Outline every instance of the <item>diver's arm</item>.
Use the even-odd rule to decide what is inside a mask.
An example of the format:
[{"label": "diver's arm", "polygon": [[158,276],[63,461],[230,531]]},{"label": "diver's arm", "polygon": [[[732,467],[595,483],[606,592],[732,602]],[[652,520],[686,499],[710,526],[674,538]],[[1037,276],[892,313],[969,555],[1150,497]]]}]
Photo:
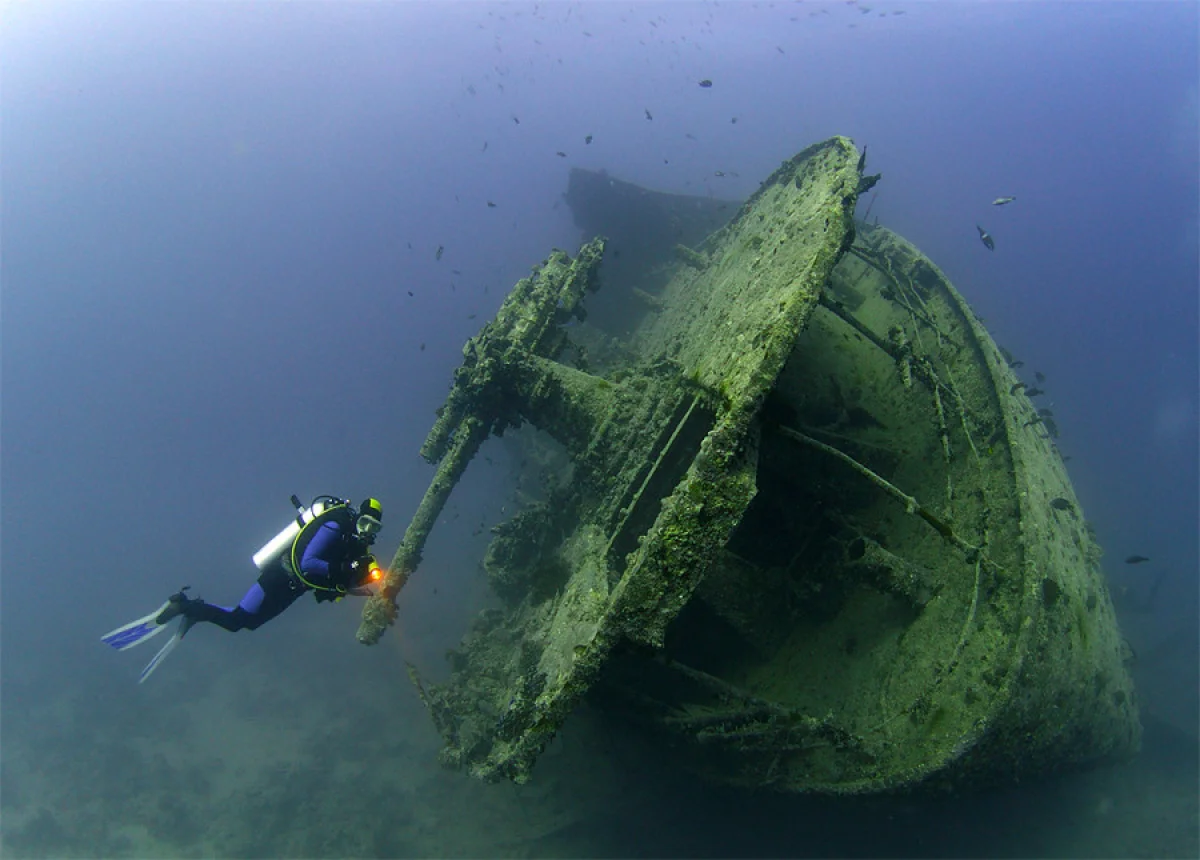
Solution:
[{"label": "diver's arm", "polygon": [[340,528],[335,522],[322,525],[304,550],[300,564],[301,569],[305,576],[311,580],[318,578],[331,585],[335,577],[328,558],[337,555],[337,545],[340,539]]}]

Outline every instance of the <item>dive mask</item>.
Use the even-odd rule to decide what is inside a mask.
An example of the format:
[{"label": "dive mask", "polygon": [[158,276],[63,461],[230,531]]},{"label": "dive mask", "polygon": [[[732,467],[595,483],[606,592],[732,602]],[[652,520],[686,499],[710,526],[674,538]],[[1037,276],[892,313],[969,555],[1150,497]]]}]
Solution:
[{"label": "dive mask", "polygon": [[361,514],[356,521],[356,530],[359,537],[364,539],[371,540],[377,535],[381,528],[381,524],[380,520],[368,514]]}]

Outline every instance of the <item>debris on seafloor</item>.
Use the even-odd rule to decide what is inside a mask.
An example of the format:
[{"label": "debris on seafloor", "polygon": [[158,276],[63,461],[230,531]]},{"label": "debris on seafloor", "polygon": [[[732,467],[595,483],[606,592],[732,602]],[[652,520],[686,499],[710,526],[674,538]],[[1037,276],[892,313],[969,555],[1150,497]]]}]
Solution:
[{"label": "debris on seafloor", "polygon": [[[661,738],[677,763],[720,783],[800,792],[869,793],[921,786],[966,787],[1131,754],[1141,740],[1136,701],[1097,548],[1054,445],[1046,434],[1022,429],[1031,413],[1006,356],[935,264],[892,231],[852,220],[863,173],[851,142],[834,137],[789,159],[746,201],[697,236],[688,232],[725,211],[710,201],[635,191],[599,174],[580,174],[571,206],[589,238],[574,257],[557,250],[514,286],[497,313],[466,345],[449,394],[420,452],[438,469],[394,557],[382,594],[368,601],[358,639],[376,643],[396,616],[396,601],[455,485],[484,441],[497,434],[521,451],[514,479],[520,504],[493,532],[482,566],[500,606],[483,611],[451,656],[451,677],[439,684],[410,673],[445,744],[441,759],[480,778],[527,781],[539,755],[579,703]],[[597,232],[645,223],[617,261]]]}]

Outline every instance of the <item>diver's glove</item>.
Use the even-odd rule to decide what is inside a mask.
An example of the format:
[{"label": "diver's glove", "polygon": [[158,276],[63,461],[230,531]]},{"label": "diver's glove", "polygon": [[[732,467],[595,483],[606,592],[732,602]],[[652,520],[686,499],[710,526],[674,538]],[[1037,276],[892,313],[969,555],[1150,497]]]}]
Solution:
[{"label": "diver's glove", "polygon": [[343,594],[339,592],[322,589],[314,590],[314,597],[317,603],[332,601],[336,602],[342,598]]}]

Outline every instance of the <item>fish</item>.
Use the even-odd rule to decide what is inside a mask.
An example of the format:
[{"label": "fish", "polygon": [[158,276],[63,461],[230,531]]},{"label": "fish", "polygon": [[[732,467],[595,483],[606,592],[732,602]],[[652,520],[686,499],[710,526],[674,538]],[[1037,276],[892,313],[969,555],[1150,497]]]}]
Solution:
[{"label": "fish", "polygon": [[1010,394],[1014,395],[1028,386],[1023,382],[1019,382],[1010,387]]},{"label": "fish", "polygon": [[1125,558],[1125,563],[1132,565],[1150,561],[1150,558],[1140,555],[1132,555]]},{"label": "fish", "polygon": [[444,251],[444,246],[439,245],[436,251],[435,255],[435,259],[440,261],[443,255]]},{"label": "fish", "polygon": [[421,351],[425,351],[426,347],[426,343],[422,341],[419,345],[419,350]]},{"label": "fish", "polygon": [[497,207],[495,203],[490,200],[486,202],[488,208],[493,208]]},{"label": "fish", "polygon": [[413,297],[414,295],[413,291],[408,289],[407,294],[409,297]]},{"label": "fish", "polygon": [[593,140],[593,136],[589,134],[585,138],[585,145],[590,145],[590,144]]},{"label": "fish", "polygon": [[724,177],[725,173],[722,171],[718,170],[714,172],[714,176],[719,177]]},{"label": "fish", "polygon": [[1074,512],[1074,505],[1067,499],[1060,497],[1056,497],[1050,501],[1050,506],[1055,509]]},{"label": "fish", "polygon": [[992,238],[981,226],[977,225],[977,229],[981,240],[985,246],[990,251],[994,250],[995,244]]},{"label": "fish", "polygon": [[1027,388],[1025,392],[1027,397],[1033,397],[1038,396],[1046,394],[1042,389],[1034,387],[1035,388]]},{"label": "fish", "polygon": [[489,144],[489,142],[485,140],[482,147],[481,152],[486,152],[488,148]]},{"label": "fish", "polygon": [[713,86],[713,82],[709,79],[704,79],[698,82],[701,88],[710,88]]},{"label": "fish", "polygon": [[649,120],[653,120],[653,117],[651,113],[648,109],[644,109],[646,119]]},{"label": "fish", "polygon": [[1041,415],[1044,417],[1053,417],[1054,414],[1052,410],[1048,408],[1039,408],[1037,411],[1039,415]]},{"label": "fish", "polygon": [[1038,384],[1044,383],[1046,379],[1045,375],[1041,372],[1035,370],[1035,378]]},{"label": "fish", "polygon": [[1015,196],[1002,196],[1004,197],[999,197],[992,201],[992,205],[997,206],[1005,205],[1016,200]]},{"label": "fish", "polygon": [[562,151],[556,151],[556,156],[563,158],[567,157],[566,153]]}]

